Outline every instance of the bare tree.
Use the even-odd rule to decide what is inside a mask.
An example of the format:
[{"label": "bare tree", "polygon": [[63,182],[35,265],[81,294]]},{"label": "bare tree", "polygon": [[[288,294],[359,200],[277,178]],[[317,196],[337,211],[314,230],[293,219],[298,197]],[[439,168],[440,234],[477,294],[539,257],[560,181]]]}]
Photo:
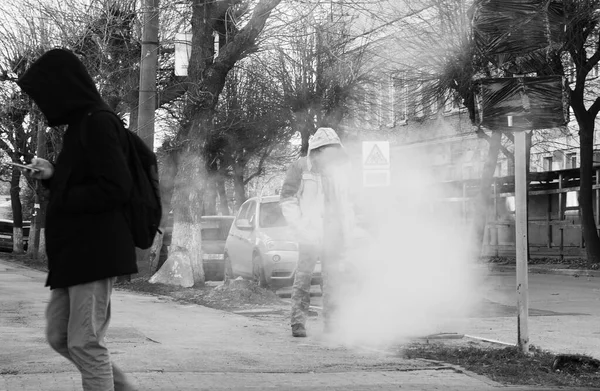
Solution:
[{"label": "bare tree", "polygon": [[[600,107],[600,97],[598,97],[597,80],[590,72],[598,65],[600,58],[600,34],[598,20],[600,13],[600,1],[594,0],[563,0],[566,23],[563,62],[555,61],[556,66],[554,70],[559,72],[563,69],[574,74],[574,80],[569,86],[570,105],[579,126],[580,156],[580,184],[579,201],[584,239],[589,263],[600,264],[600,240],[594,218],[593,196],[594,158],[594,145],[595,123]],[[558,60],[558,52],[554,58]]]},{"label": "bare tree", "polygon": [[208,160],[216,168],[208,170],[219,174],[220,178],[230,176],[233,182],[234,197],[237,208],[246,200],[246,185],[253,179],[264,174],[273,153],[279,146],[286,145],[295,132],[289,125],[290,119],[284,103],[283,91],[264,70],[269,68],[266,60],[251,57],[229,74],[223,94],[223,99],[218,108],[215,130],[211,136],[207,156],[213,156]]},{"label": "bare tree", "polygon": [[[43,118],[40,112],[36,110],[26,95],[22,93],[15,83],[16,79],[23,74],[32,61],[43,52],[45,41],[45,27],[38,14],[19,4],[8,2],[0,24],[0,37],[4,43],[0,53],[0,98],[2,102],[0,113],[0,148],[13,163],[28,163],[35,154],[36,150],[37,136],[40,131],[45,132],[45,128]],[[41,194],[33,182],[22,176],[20,171],[15,169],[10,174],[10,184],[11,206],[14,224],[14,252],[23,252],[23,219],[29,215],[21,199],[33,194],[33,190]],[[30,253],[37,256],[37,239],[39,235],[39,219],[35,219],[30,234]],[[21,187],[24,183],[26,187],[24,192]]]},{"label": "bare tree", "polygon": [[[322,8],[317,12],[304,17],[305,23],[297,25],[291,36],[284,39],[278,50],[279,63],[273,72],[283,87],[286,103],[291,114],[291,126],[301,135],[301,144],[300,155],[306,155],[308,148],[308,139],[319,126],[335,127],[338,132],[343,133],[341,125],[353,107],[364,106],[366,100],[372,99],[366,94],[366,86],[373,82],[366,57],[371,45],[369,41],[362,40],[363,36],[355,31],[357,18],[363,10],[359,2],[349,2],[335,6]],[[347,7],[354,8],[352,13]]]},{"label": "bare tree", "polygon": [[[192,12],[191,16],[192,48],[187,78],[184,82],[174,86],[171,95],[185,94],[182,123],[174,141],[177,151],[177,169],[172,200],[174,222],[172,242],[169,257],[159,272],[150,281],[173,283],[188,286],[204,283],[204,273],[202,267],[202,256],[200,221],[207,184],[206,159],[204,145],[214,130],[215,111],[228,74],[238,62],[256,50],[256,42],[274,8],[279,4],[281,0],[259,0],[252,9],[240,2],[196,0],[191,2]],[[218,31],[228,19],[227,27],[220,36],[224,39],[216,56],[214,33]],[[229,11],[244,7],[245,11],[237,22],[230,17],[239,13]]]}]

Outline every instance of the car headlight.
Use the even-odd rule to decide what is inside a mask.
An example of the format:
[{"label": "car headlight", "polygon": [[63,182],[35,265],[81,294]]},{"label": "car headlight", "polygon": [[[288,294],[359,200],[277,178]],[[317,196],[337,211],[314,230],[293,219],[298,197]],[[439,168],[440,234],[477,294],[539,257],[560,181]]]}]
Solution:
[{"label": "car headlight", "polygon": [[291,251],[297,251],[298,247],[297,243],[293,242],[281,241],[268,241],[266,244],[267,249],[270,250]]}]

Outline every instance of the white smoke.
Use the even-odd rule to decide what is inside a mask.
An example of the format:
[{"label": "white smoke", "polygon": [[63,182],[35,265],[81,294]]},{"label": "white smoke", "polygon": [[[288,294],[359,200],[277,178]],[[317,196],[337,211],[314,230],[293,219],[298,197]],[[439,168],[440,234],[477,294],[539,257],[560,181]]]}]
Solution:
[{"label": "white smoke", "polygon": [[377,229],[370,229],[366,239],[355,239],[344,260],[347,269],[353,270],[353,277],[342,284],[340,295],[339,310],[335,319],[332,338],[347,345],[383,347],[413,338],[441,332],[457,332],[457,327],[468,315],[478,296],[474,251],[469,240],[470,236],[462,214],[436,204],[436,200],[445,196],[431,191],[429,174],[408,165],[398,165],[393,170],[401,170],[398,176],[404,179],[404,187],[382,192],[388,195],[378,195],[375,191],[368,198]]}]

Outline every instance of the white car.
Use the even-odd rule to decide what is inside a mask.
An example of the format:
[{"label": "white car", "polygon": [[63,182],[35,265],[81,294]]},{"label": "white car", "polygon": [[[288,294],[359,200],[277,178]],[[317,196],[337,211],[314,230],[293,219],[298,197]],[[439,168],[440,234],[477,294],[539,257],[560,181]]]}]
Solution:
[{"label": "white car", "polygon": [[[281,211],[279,204],[279,196],[251,197],[241,207],[230,229],[225,246],[225,279],[232,279],[238,276],[252,279],[262,287],[271,288],[287,286],[293,284],[299,254],[298,249],[298,244]],[[321,266],[318,262],[313,273],[313,284],[319,284],[321,279]]]}]

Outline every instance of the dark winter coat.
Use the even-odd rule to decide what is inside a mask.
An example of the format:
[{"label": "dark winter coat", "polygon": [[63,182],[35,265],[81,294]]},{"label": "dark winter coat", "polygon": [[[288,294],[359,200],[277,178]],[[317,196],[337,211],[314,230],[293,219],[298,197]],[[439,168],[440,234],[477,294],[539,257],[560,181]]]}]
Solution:
[{"label": "dark winter coat", "polygon": [[124,212],[124,207],[130,196],[132,181],[126,161],[127,152],[125,134],[116,117],[110,113],[99,112],[89,116],[90,111],[107,108],[84,66],[74,54],[66,50],[54,49],[41,56],[18,81],[18,85],[33,99],[45,116],[50,126],[68,125],[63,141],[62,149],[55,162],[53,177],[43,183],[50,189],[45,232],[49,271],[46,285],[52,289],[67,287],[93,281],[137,272],[135,248]]}]

